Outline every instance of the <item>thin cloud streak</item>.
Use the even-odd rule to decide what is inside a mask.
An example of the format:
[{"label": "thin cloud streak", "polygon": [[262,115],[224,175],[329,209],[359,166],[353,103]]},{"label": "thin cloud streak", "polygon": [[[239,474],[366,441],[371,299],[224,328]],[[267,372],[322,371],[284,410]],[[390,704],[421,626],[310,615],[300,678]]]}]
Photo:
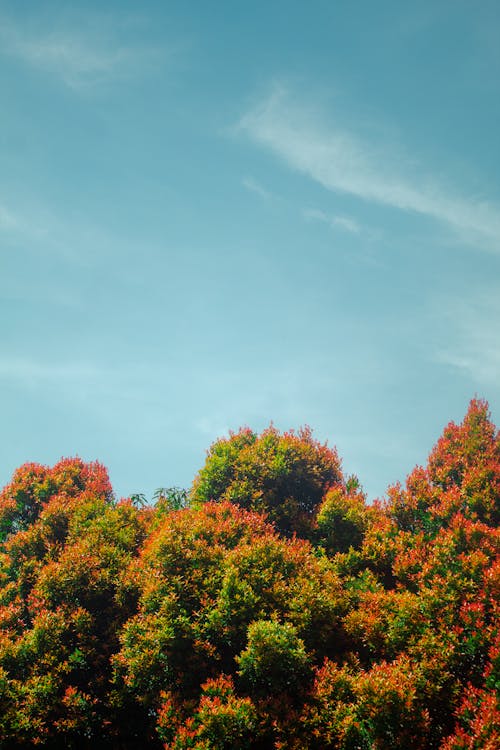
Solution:
[{"label": "thin cloud streak", "polygon": [[316,221],[327,224],[331,229],[339,229],[354,234],[360,234],[361,229],[358,223],[350,217],[335,215],[331,216],[320,210],[316,209],[306,209],[303,213],[305,219],[311,221]]},{"label": "thin cloud streak", "polygon": [[[28,254],[54,256],[78,266],[84,266],[90,264],[92,255],[88,248],[94,248],[93,255],[104,253],[109,243],[104,236],[91,226],[77,225],[75,220],[60,219],[44,206],[28,201],[25,206],[17,205],[13,208],[4,204],[0,203],[0,236],[4,236]],[[8,192],[6,187],[3,192]],[[0,248],[1,253],[4,248]]]},{"label": "thin cloud streak", "polygon": [[251,177],[247,176],[242,179],[241,183],[244,188],[249,191],[252,192],[260,197],[264,200],[268,201],[274,198],[273,194],[264,188],[258,181]]},{"label": "thin cloud streak", "polygon": [[13,380],[20,382],[38,383],[50,381],[60,383],[65,382],[86,381],[93,378],[98,378],[102,376],[103,371],[94,365],[85,363],[68,363],[46,364],[26,359],[11,358],[0,360],[0,379]]},{"label": "thin cloud streak", "polygon": [[17,59],[34,68],[45,71],[61,79],[68,87],[76,90],[88,88],[103,82],[120,73],[136,69],[139,64],[155,58],[159,54],[157,50],[125,46],[102,32],[96,33],[91,31],[67,29],[54,31],[40,31],[36,33],[29,33],[0,18],[0,38],[3,48],[3,53]]},{"label": "thin cloud streak", "polygon": [[469,377],[477,384],[496,387],[500,381],[500,307],[498,289],[488,293],[483,292],[481,300],[468,305],[464,303],[451,305],[449,316],[453,322],[456,329],[455,342],[446,345],[437,353],[436,358],[438,362],[448,365]]},{"label": "thin cloud streak", "polygon": [[5,205],[0,203],[0,230],[4,230],[9,231],[15,229],[18,225],[18,219]]},{"label": "thin cloud streak", "polygon": [[497,385],[500,372],[500,352],[498,348],[497,342],[492,340],[489,345],[485,342],[486,346],[478,347],[470,347],[463,353],[450,351],[443,352],[437,360],[465,373],[475,382],[482,385]]},{"label": "thin cloud streak", "polygon": [[463,195],[446,188],[431,176],[423,176],[408,166],[407,174],[401,170],[401,158],[362,141],[354,135],[333,125],[326,127],[318,116],[311,113],[306,107],[295,104],[285,90],[280,88],[240,119],[239,128],[256,143],[272,152],[295,170],[306,175],[329,190],[353,195],[361,199],[426,216],[448,225],[463,241],[477,243],[485,249],[500,251],[500,208],[485,201]]}]

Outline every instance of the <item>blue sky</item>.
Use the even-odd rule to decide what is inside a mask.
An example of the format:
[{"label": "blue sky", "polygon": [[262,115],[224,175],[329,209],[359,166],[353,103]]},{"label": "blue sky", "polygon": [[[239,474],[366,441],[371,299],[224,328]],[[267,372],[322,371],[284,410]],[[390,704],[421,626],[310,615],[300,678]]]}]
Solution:
[{"label": "blue sky", "polygon": [[498,423],[500,400],[500,13],[498,2],[321,2],[63,2],[0,2],[0,412],[1,416],[0,485],[7,483],[16,467],[28,460],[51,464],[69,454],[105,463],[118,496],[191,482],[214,438],[246,424],[260,431],[272,420],[281,430],[310,424],[316,437],[337,446],[347,472],[356,472],[371,499],[423,461],[448,420],[460,420],[474,394],[486,398]]}]

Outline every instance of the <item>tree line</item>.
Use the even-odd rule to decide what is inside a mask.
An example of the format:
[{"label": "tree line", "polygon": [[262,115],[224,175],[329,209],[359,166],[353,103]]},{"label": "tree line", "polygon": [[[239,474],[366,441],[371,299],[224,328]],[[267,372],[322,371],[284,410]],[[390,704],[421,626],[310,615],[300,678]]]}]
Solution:
[{"label": "tree line", "polygon": [[448,424],[425,464],[414,469],[403,484],[390,486],[384,498],[369,504],[356,477],[345,477],[337,451],[315,440],[309,429],[281,433],[271,426],[259,435],[246,428],[214,442],[189,491],[162,488],[150,505],[141,494],[116,501],[104,466],[66,458],[51,468],[27,462],[0,493],[0,749],[29,747],[194,750],[392,750],[496,750],[500,745],[500,553],[500,437],[484,401],[474,399],[461,425]]}]

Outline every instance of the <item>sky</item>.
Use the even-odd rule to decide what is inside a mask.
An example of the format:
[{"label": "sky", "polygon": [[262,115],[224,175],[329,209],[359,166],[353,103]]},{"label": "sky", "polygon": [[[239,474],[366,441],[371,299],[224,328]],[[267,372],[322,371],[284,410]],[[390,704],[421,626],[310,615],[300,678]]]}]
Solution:
[{"label": "sky", "polygon": [[1,487],[26,460],[51,465],[66,455],[101,461],[108,469],[117,497],[143,492],[149,498],[157,487],[189,487],[213,440],[245,425],[260,431],[272,422],[281,430],[310,425],[316,438],[338,448],[346,474],[356,473],[371,500],[424,461],[447,422],[462,420],[471,397],[486,398],[497,425],[500,415],[500,11],[498,1],[425,0],[415,3],[364,0],[219,2],[0,0],[0,469]]}]

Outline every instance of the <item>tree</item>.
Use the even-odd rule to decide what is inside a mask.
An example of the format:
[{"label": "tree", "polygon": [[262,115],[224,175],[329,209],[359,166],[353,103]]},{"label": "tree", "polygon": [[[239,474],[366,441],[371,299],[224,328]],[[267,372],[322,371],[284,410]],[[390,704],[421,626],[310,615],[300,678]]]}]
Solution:
[{"label": "tree", "polygon": [[[141,554],[138,575],[140,593],[138,613],[126,623],[120,636],[121,649],[114,658],[116,690],[147,707],[152,719],[162,713],[163,695],[168,693],[181,715],[187,718],[194,702],[199,700],[203,683],[222,674],[234,680],[238,699],[246,696],[246,689],[254,684],[257,694],[267,679],[269,692],[284,691],[289,680],[289,699],[293,693],[292,672],[305,680],[309,672],[309,663],[318,663],[326,653],[341,653],[345,642],[340,621],[348,603],[327,557],[317,557],[308,541],[282,539],[261,516],[226,501],[169,513],[153,533]],[[268,674],[263,660],[266,647],[270,656],[274,647],[275,658]]]},{"label": "tree", "polygon": [[448,424],[424,466],[414,468],[404,485],[391,486],[385,499],[368,506],[356,479],[344,480],[336,453],[314,441],[309,431],[280,434],[272,427],[258,435],[246,429],[214,444],[189,493],[175,488],[159,490],[154,507],[139,496],[115,502],[105,468],[66,458],[51,468],[30,463],[20,468],[0,495],[0,749],[11,750],[36,746],[82,750],[96,746],[116,750],[146,747],[170,750],[285,750],[496,750],[500,741],[498,698],[500,689],[500,440],[483,401],[473,400],[461,425]]},{"label": "tree", "polygon": [[315,524],[315,515],[326,491],[334,486],[342,486],[343,482],[340,460],[336,451],[314,440],[308,427],[296,433],[292,432],[281,434],[271,425],[260,436],[246,428],[231,434],[229,438],[216,441],[210,448],[205,465],[199,472],[192,486],[191,497],[194,504],[199,504],[209,501],[229,501],[242,507],[265,514],[281,533],[290,536],[294,534],[309,537]]},{"label": "tree", "polygon": [[296,628],[288,622],[282,624],[275,620],[255,620],[249,625],[247,633],[247,646],[236,659],[239,668],[238,673],[243,683],[251,693],[260,696],[276,695],[285,692],[299,694],[301,689],[311,676],[311,655],[307,653],[304,642],[298,636]]},{"label": "tree", "polygon": [[130,502],[114,503],[106,471],[98,464],[85,464],[78,459],[66,459],[52,468],[27,466],[17,471],[13,481],[2,493],[3,508],[10,517],[10,525],[2,546],[0,604],[0,701],[2,707],[2,737],[13,744],[48,743],[53,747],[71,747],[96,738],[110,741],[115,734],[128,731],[127,713],[118,719],[110,691],[111,656],[118,646],[117,633],[131,612],[123,574],[146,534],[147,514],[137,510]]}]

